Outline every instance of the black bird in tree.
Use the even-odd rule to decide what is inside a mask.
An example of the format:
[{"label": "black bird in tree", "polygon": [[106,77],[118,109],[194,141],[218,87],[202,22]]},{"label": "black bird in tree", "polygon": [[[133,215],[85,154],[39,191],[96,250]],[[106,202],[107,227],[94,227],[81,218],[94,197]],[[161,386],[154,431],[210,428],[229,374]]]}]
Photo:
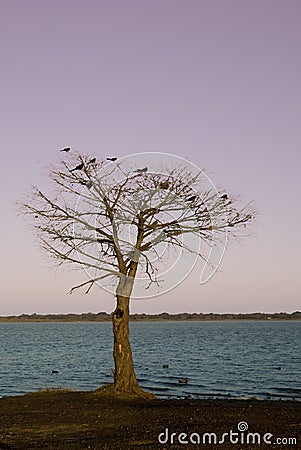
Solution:
[{"label": "black bird in tree", "polygon": [[140,168],[134,171],[135,172],[139,173],[143,173],[147,172],[148,168],[147,167],[140,169]]},{"label": "black bird in tree", "polygon": [[84,163],[82,163],[80,164],[74,168],[69,171],[72,172],[76,170],[82,170],[84,166]]},{"label": "black bird in tree", "polygon": [[90,164],[94,164],[96,162],[96,158],[95,157],[91,159],[88,163],[88,166]]},{"label": "black bird in tree", "polygon": [[187,197],[187,201],[195,201],[196,197],[197,199],[196,195],[194,195],[192,196],[188,198]]},{"label": "black bird in tree", "polygon": [[225,194],[220,197],[220,198],[224,200],[228,199],[228,195],[226,194]]},{"label": "black bird in tree", "polygon": [[168,189],[169,185],[169,183],[167,180],[160,183],[160,189]]},{"label": "black bird in tree", "polygon": [[68,152],[72,149],[69,147],[68,147],[61,149],[60,152]]},{"label": "black bird in tree", "polygon": [[118,158],[116,157],[107,157],[106,159],[109,161],[115,162]]}]

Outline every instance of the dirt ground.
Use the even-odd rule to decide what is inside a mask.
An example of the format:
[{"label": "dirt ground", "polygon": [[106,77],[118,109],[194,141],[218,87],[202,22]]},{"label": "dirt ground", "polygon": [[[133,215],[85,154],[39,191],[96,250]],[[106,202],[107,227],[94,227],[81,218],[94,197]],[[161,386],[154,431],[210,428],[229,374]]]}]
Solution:
[{"label": "dirt ground", "polygon": [[[132,449],[180,449],[195,448],[246,449],[258,448],[301,449],[301,402],[285,401],[237,400],[187,400],[121,400],[95,392],[79,392],[47,391],[0,399],[0,449],[81,449],[127,450]],[[214,445],[214,436],[203,435],[207,432],[216,434],[217,443]],[[272,434],[265,437],[270,443],[262,443],[266,433]],[[290,437],[296,439],[297,443],[289,442]],[[223,433],[230,433],[232,429],[231,441],[229,434],[222,437]],[[259,433],[255,436],[247,435],[249,433]],[[158,439],[160,434],[161,444]]]}]

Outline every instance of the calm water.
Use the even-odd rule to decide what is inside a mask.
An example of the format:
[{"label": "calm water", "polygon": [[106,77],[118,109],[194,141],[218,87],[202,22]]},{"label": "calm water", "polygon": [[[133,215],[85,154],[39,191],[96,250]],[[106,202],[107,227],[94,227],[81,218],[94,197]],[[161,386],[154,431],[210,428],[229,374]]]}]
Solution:
[{"label": "calm water", "polygon": [[[205,322],[131,323],[131,337],[136,373],[141,386],[161,397],[172,396],[214,397],[227,396],[252,396],[291,399],[301,399],[301,322]],[[111,323],[0,323],[0,396],[23,394],[37,389],[58,387],[85,390],[91,390],[106,382],[112,382],[111,370],[113,366],[112,351],[113,341]],[[187,376],[189,380],[188,385],[179,385],[178,378]],[[163,364],[169,364],[169,369],[163,369]],[[52,374],[52,370],[58,370],[59,374]]]}]

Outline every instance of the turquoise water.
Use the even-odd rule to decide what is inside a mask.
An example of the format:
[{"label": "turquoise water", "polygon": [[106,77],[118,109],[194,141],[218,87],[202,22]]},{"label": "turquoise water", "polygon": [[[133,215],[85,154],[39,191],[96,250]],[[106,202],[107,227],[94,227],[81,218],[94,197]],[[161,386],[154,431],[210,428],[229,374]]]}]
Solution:
[{"label": "turquoise water", "polygon": [[[232,322],[191,322],[131,323],[131,340],[136,373],[141,386],[161,397],[224,397],[255,396],[265,398],[301,399],[301,322],[284,321],[278,322]],[[44,388],[58,387],[85,390],[92,390],[104,383],[112,381],[111,370],[113,366],[112,350],[113,342],[111,323],[0,323],[0,396],[16,395]],[[178,383],[179,377],[188,377],[189,381],[184,386]],[[168,364],[169,368],[163,368],[163,364]],[[60,372],[53,375],[52,370]]]}]

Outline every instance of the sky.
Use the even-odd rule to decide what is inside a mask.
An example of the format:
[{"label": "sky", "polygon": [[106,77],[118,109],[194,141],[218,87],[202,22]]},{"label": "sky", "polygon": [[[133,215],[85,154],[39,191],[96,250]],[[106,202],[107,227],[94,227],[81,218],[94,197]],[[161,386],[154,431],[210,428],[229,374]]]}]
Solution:
[{"label": "sky", "polygon": [[300,310],[300,240],[301,86],[301,1],[257,0],[197,0],[151,0],[85,0],[13,1],[1,3],[0,34],[1,211],[0,232],[1,257],[0,315],[21,314],[113,311],[115,304],[114,297],[99,288],[86,295],[77,291],[70,296],[69,289],[84,279],[84,273],[53,266],[38,247],[30,230],[18,212],[16,203],[32,184],[43,186],[46,166],[58,160],[60,148],[68,146],[101,158],[111,155],[123,156],[151,151],[169,153],[186,158],[207,171],[215,184],[255,202],[259,215],[250,237],[240,242],[230,242],[219,270],[207,284],[200,285],[197,269],[179,287],[153,299],[131,301],[131,311],[135,313],[186,312],[271,312]]}]

